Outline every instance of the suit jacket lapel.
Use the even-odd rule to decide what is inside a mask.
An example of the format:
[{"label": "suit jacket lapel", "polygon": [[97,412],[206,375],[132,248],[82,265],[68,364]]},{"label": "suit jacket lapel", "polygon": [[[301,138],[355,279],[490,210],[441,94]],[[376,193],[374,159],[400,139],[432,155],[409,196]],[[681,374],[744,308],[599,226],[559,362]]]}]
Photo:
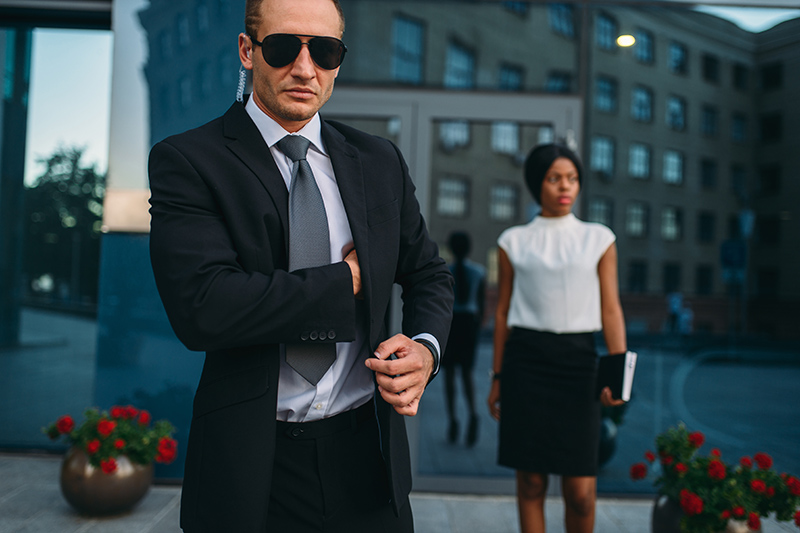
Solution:
[{"label": "suit jacket lapel", "polygon": [[337,183],[347,215],[361,270],[363,292],[368,310],[371,300],[371,290],[369,268],[369,250],[366,199],[363,171],[358,151],[347,143],[343,135],[323,120],[322,125],[322,136],[332,163]]},{"label": "suit jacket lapel", "polygon": [[243,163],[247,165],[268,192],[272,200],[282,222],[284,242],[288,248],[288,191],[268,147],[258,129],[252,121],[246,111],[243,104],[237,102],[233,104],[224,116],[224,135],[230,139],[228,147]]}]

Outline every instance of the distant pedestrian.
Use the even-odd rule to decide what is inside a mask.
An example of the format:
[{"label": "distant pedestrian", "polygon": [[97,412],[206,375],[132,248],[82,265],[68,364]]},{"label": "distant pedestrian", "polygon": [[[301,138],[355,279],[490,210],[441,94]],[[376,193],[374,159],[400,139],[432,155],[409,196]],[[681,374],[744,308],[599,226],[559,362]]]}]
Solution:
[{"label": "distant pedestrian", "polygon": [[[488,401],[492,416],[500,421],[499,464],[516,469],[518,506],[522,533],[545,532],[544,504],[549,474],[561,475],[567,533],[590,533],[594,528],[601,402],[596,395],[597,356],[592,333],[602,328],[609,353],[626,352],[625,326],[618,291],[615,235],[604,225],[579,221],[571,212],[581,186],[581,166],[575,154],[564,146],[551,144],[535,147],[525,161],[525,181],[542,211],[532,222],[505,230],[498,239],[499,280],[494,341],[494,379]],[[625,403],[612,398],[608,386],[601,392],[602,405],[610,406]]]},{"label": "distant pedestrian", "polygon": [[479,425],[474,400],[473,370],[479,334],[483,320],[485,300],[485,268],[467,258],[471,249],[471,240],[466,232],[453,232],[449,238],[448,245],[454,256],[454,261],[449,267],[455,279],[455,300],[449,340],[442,363],[445,380],[446,403],[449,420],[447,437],[450,444],[458,440],[459,424],[456,416],[455,399],[455,371],[460,370],[464,396],[466,400],[469,413],[469,419],[465,441],[468,447],[473,447],[478,438]]}]

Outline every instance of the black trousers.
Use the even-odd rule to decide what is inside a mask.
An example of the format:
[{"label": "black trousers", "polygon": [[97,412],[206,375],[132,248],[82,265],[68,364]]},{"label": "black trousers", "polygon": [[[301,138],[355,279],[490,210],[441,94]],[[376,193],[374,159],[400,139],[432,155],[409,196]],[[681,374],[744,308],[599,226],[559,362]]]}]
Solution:
[{"label": "black trousers", "polygon": [[390,501],[386,469],[380,450],[378,426],[374,411],[374,405],[371,401],[357,409],[331,418],[309,423],[293,423],[279,422],[271,493],[268,515],[268,531],[279,533],[413,533],[413,520],[409,502],[402,507],[399,517],[394,514]]}]

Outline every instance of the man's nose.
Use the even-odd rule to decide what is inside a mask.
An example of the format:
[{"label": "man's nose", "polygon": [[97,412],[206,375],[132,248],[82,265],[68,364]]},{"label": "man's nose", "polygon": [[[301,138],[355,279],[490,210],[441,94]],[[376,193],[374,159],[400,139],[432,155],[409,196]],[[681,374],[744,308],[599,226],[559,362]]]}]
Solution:
[{"label": "man's nose", "polygon": [[315,65],[310,54],[309,43],[302,43],[300,52],[293,62],[292,73],[294,75],[306,79],[315,77]]}]

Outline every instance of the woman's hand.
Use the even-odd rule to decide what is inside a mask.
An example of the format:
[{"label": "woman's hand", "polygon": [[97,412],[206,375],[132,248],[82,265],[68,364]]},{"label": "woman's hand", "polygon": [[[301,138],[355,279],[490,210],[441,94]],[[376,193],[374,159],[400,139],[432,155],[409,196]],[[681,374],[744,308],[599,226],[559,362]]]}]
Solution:
[{"label": "woman's hand", "polygon": [[500,417],[500,385],[499,380],[493,378],[492,384],[488,398],[488,404],[491,415],[494,419],[499,421]]},{"label": "woman's hand", "polygon": [[622,405],[626,403],[623,399],[614,399],[612,395],[611,389],[605,386],[601,392],[600,399],[603,406],[608,407],[614,407]]}]

